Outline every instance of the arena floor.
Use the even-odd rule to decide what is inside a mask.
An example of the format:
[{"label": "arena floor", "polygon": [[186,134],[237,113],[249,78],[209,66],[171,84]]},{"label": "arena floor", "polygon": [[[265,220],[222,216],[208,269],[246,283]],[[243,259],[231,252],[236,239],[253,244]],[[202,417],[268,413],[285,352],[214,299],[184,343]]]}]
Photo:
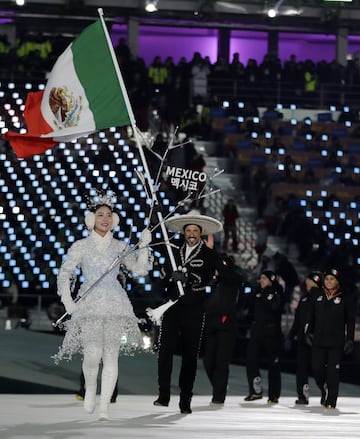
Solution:
[{"label": "arena floor", "polygon": [[318,405],[318,400],[305,408],[294,407],[294,397],[283,397],[277,406],[268,406],[266,400],[254,403],[244,403],[239,397],[229,396],[223,408],[215,409],[209,406],[209,396],[195,396],[193,403],[193,413],[189,415],[181,415],[177,407],[177,401],[173,401],[167,409],[152,406],[153,397],[149,395],[121,395],[116,403],[111,406],[111,421],[98,421],[96,413],[90,416],[82,410],[82,404],[69,395],[0,395],[0,435],[1,439],[85,438],[89,439],[110,438],[170,438],[174,439],[193,438],[240,438],[244,439],[249,438],[327,438],[360,438],[360,398],[350,397],[339,398],[338,410],[328,411]]},{"label": "arena floor", "polygon": [[[200,360],[192,404],[193,414],[181,415],[178,408],[178,393],[176,383],[179,361],[175,359],[174,372],[174,391],[169,407],[155,407],[152,403],[156,396],[156,355],[151,353],[132,357],[121,357],[119,363],[119,395],[116,403],[110,406],[110,420],[105,422],[98,421],[98,412],[90,415],[84,412],[81,402],[75,398],[80,372],[80,358],[58,366],[54,365],[51,356],[61,341],[61,336],[18,329],[10,331],[0,331],[0,439],[9,439],[138,438],[204,438],[208,439],[237,438],[287,438],[360,438],[360,386],[341,383],[337,409],[329,411],[319,405],[320,395],[311,380],[311,396],[309,406],[299,407],[295,405],[295,377],[289,374],[282,374],[283,388],[279,404],[270,407],[264,399],[249,403],[244,401],[247,391],[244,367],[232,365],[227,399],[223,408],[210,407],[210,387]],[[266,372],[264,378],[266,386]]]}]

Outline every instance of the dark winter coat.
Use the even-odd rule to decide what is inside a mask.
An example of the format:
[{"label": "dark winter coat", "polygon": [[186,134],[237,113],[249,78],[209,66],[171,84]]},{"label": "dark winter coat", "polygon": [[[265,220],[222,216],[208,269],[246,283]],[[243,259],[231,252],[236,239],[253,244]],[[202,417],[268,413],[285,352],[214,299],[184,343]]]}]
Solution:
[{"label": "dark winter coat", "polygon": [[328,299],[325,291],[321,290],[314,297],[311,308],[309,329],[313,336],[313,345],[321,347],[332,347],[341,346],[345,343],[345,339],[353,341],[354,339],[356,310],[354,296],[346,294],[340,289],[336,295]]},{"label": "dark winter coat", "polygon": [[322,292],[320,288],[311,288],[310,292],[307,292],[301,297],[295,312],[294,321],[288,335],[288,339],[296,339],[300,343],[307,343],[307,337],[306,333],[308,328],[309,321],[313,298],[318,296],[317,295]]},{"label": "dark winter coat", "polygon": [[242,290],[242,276],[233,268],[222,264],[219,269],[218,279],[213,291],[205,303],[206,317],[205,331],[210,332],[216,330],[220,330],[236,332],[237,326],[237,304],[239,295]]},{"label": "dark winter coat", "polygon": [[254,320],[251,329],[251,335],[263,337],[272,336],[281,336],[281,320],[283,304],[283,288],[279,283],[275,282],[271,285],[263,289],[260,287],[256,290],[252,298],[254,310]]}]

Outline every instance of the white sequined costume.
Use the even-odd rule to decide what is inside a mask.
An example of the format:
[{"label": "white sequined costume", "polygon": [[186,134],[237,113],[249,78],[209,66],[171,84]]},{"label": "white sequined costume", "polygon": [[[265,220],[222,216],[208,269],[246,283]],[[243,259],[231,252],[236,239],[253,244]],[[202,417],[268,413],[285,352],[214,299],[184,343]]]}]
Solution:
[{"label": "white sequined costume", "polygon": [[[58,277],[58,293],[68,312],[72,314],[71,319],[65,323],[66,334],[58,353],[54,357],[56,364],[62,359],[69,359],[77,352],[83,353],[83,363],[82,367],[85,379],[85,388],[84,409],[89,413],[94,412],[96,400],[97,378],[101,360],[103,364],[101,380],[100,415],[101,420],[109,419],[108,407],[118,376],[118,360],[119,350],[129,354],[141,346],[141,339],[138,322],[127,294],[117,279],[119,269],[110,269],[117,257],[121,255],[121,263],[130,271],[143,275],[147,274],[149,262],[149,255],[146,246],[151,241],[151,233],[145,229],[141,235],[137,254],[133,251],[123,242],[114,239],[110,230],[103,236],[92,230],[89,237],[75,242],[69,250],[66,258],[61,267]],[[77,268],[80,267],[85,280],[79,290],[78,296],[84,297],[75,304],[71,297],[71,283]]]},{"label": "white sequined costume", "polygon": [[[66,334],[58,353],[54,356],[55,362],[65,359],[71,359],[75,353],[84,353],[90,349],[97,350],[101,349],[102,353],[118,356],[119,348],[121,352],[130,354],[141,345],[140,331],[138,325],[138,321],[126,292],[121,286],[117,278],[119,271],[118,266],[104,277],[89,294],[78,303],[70,319],[65,324]],[[109,231],[103,238],[93,230],[89,236],[74,243],[69,250],[58,275],[58,293],[63,300],[70,297],[70,284],[77,267],[80,267],[85,280],[79,290],[78,296],[80,296],[104,274],[118,255],[124,255],[122,262],[129,271],[142,275],[148,274],[149,256],[147,248],[141,248],[136,254],[123,242],[115,239]]]}]

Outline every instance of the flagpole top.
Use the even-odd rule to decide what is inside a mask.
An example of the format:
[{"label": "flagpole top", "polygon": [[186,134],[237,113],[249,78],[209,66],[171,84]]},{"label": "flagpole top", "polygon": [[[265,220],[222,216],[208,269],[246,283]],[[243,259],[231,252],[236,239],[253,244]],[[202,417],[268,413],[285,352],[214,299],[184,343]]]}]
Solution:
[{"label": "flagpole top", "polygon": [[100,16],[103,16],[103,9],[102,8],[98,8],[97,10]]}]

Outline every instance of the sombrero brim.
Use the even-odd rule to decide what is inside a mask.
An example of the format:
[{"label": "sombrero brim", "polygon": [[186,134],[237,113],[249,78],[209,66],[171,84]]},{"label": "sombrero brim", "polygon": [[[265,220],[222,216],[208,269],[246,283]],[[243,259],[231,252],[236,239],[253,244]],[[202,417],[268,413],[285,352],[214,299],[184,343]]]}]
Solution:
[{"label": "sombrero brim", "polygon": [[211,217],[203,215],[183,214],[185,215],[180,215],[169,218],[165,223],[168,228],[172,231],[176,233],[184,233],[184,227],[187,225],[192,224],[200,226],[202,230],[202,235],[208,235],[216,233],[222,231],[223,227],[221,222]]}]

